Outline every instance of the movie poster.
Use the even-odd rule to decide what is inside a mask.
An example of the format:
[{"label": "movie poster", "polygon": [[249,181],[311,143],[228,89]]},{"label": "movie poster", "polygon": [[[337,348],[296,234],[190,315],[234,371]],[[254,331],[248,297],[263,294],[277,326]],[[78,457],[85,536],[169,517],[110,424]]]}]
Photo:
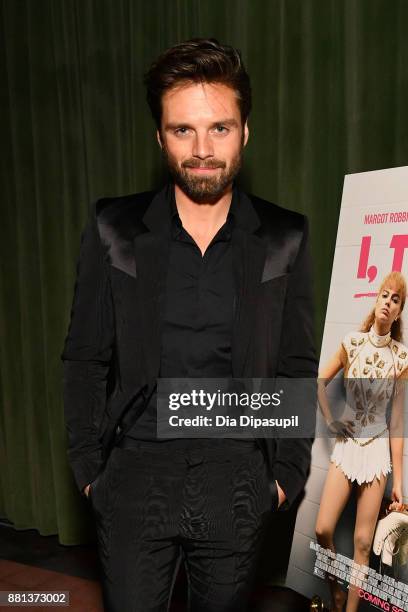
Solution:
[{"label": "movie poster", "polygon": [[[387,395],[387,384],[377,379],[387,368],[388,359],[397,374],[406,368],[408,357],[404,348],[408,343],[408,303],[401,317],[403,335],[400,343],[382,343],[384,336],[379,337],[379,349],[366,343],[358,331],[374,306],[382,280],[392,271],[400,272],[408,279],[408,166],[384,170],[347,175],[345,178],[319,368],[329,367],[334,355],[348,357],[347,366],[358,364],[362,372],[355,370],[353,376],[364,377],[365,390],[376,397],[368,411],[360,405],[353,421],[359,427],[371,432],[364,441],[348,440],[354,454],[347,458],[349,462],[351,494],[338,519],[330,515],[343,491],[342,487],[332,489],[332,507],[322,498],[330,464],[337,461],[334,449],[338,437],[325,435],[327,426],[319,406],[315,441],[313,445],[311,471],[306,488],[306,494],[298,513],[286,582],[288,586],[310,598],[317,594],[330,609],[334,593],[338,597],[337,604],[341,610],[352,590],[354,599],[347,609],[379,609],[395,612],[408,610],[408,512],[389,510],[393,492],[393,466],[391,461],[380,509],[377,514],[374,487],[364,475],[380,461],[386,461],[382,454],[391,447],[390,437],[378,421],[382,398]],[[340,415],[348,399],[343,368],[326,387],[328,405]],[[405,420],[402,459],[402,486],[403,502],[408,503],[408,469],[407,386],[401,377],[402,390],[400,412]],[[356,527],[357,507],[361,486],[367,495],[374,494],[372,507],[367,506],[367,518]],[[369,564],[353,562],[356,541],[361,549],[369,547]],[[316,532],[316,522],[319,516],[318,533],[322,542],[330,541],[333,525],[335,552],[319,544]],[[326,527],[319,511],[321,507],[328,508]],[[368,457],[367,464],[363,469],[360,457]],[[394,394],[388,405],[393,410]],[[346,455],[342,456],[342,465],[346,465]],[[384,421],[389,425],[390,411]],[[344,444],[336,447],[342,454]],[[383,386],[377,392],[375,382]],[[352,384],[360,382],[357,377]]]}]

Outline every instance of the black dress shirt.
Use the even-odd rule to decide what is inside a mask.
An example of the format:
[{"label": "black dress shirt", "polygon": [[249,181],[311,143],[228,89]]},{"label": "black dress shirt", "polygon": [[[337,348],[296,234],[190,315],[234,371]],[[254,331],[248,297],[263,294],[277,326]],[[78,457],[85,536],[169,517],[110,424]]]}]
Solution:
[{"label": "black dress shirt", "polygon": [[[171,237],[165,291],[163,298],[164,309],[161,339],[160,378],[232,378],[231,352],[231,343],[233,319],[233,307],[235,296],[232,260],[231,239],[235,224],[235,216],[239,201],[234,192],[226,221],[211,241],[203,255],[194,240],[183,227],[177,209],[173,189],[168,190],[167,200],[171,211]],[[155,388],[144,411],[126,435],[137,440],[164,440],[157,438],[156,421],[156,408],[157,394]]]}]

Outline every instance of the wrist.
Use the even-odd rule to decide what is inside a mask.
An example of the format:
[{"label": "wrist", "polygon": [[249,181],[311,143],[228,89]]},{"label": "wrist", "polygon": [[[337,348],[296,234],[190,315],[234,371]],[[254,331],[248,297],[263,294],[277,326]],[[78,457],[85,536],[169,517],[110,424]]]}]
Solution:
[{"label": "wrist", "polygon": [[88,496],[89,488],[90,485],[88,484],[84,486],[82,490],[82,494],[87,497]]},{"label": "wrist", "polygon": [[278,498],[278,508],[286,499],[286,495],[284,491],[279,484],[277,480],[275,480],[277,486]]}]

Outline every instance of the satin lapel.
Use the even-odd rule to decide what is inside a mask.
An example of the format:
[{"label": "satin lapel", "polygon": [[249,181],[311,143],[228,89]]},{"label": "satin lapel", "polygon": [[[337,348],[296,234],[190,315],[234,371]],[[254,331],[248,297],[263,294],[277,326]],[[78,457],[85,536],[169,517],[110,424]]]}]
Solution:
[{"label": "satin lapel", "polygon": [[234,311],[234,318],[232,338],[232,364],[233,378],[244,377],[244,368],[253,327],[257,294],[259,290],[266,254],[266,248],[260,238],[253,234],[237,229],[233,234],[232,242],[234,275],[236,286],[236,301]]},{"label": "satin lapel", "polygon": [[165,233],[147,232],[136,237],[134,241],[136,264],[136,276],[138,287],[137,319],[136,324],[141,325],[143,341],[144,365],[148,380],[157,378],[160,367],[160,333],[163,310],[163,300],[170,240],[169,235]]}]

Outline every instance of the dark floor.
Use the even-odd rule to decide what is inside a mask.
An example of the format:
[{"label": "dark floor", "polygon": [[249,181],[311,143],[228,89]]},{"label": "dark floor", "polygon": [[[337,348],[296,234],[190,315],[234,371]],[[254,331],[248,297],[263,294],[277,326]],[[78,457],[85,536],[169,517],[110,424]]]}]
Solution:
[{"label": "dark floor", "polygon": [[[70,591],[70,609],[76,612],[103,612],[99,583],[98,561],[95,546],[63,546],[58,543],[57,536],[40,536],[36,530],[17,531],[11,526],[0,522],[0,590],[56,590],[61,589]],[[309,600],[292,591],[281,587],[263,587],[256,590],[251,606],[251,612],[307,612],[310,608]],[[186,612],[186,583],[184,574],[180,572],[175,588],[170,612]],[[40,610],[56,610],[61,608],[45,607],[35,607],[36,612]],[[12,609],[19,610],[20,606]]]}]

